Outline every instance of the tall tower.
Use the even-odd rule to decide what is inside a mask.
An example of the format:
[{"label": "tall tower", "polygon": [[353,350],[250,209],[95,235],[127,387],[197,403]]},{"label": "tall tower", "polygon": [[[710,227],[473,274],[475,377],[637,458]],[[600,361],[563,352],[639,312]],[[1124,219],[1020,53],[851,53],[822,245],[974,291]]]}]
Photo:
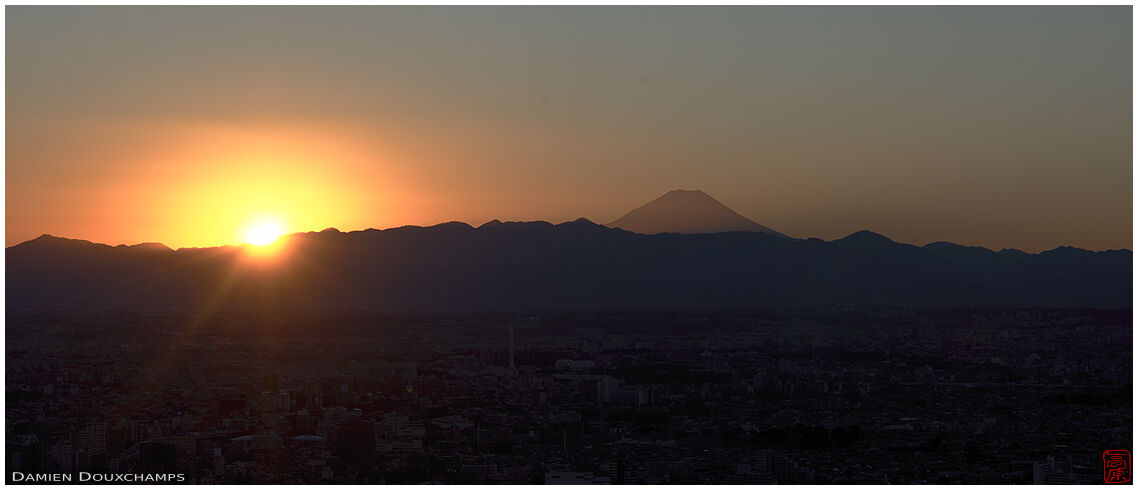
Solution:
[{"label": "tall tower", "polygon": [[512,323],[509,328],[509,368],[513,371],[515,368],[515,350],[514,331],[515,327]]}]

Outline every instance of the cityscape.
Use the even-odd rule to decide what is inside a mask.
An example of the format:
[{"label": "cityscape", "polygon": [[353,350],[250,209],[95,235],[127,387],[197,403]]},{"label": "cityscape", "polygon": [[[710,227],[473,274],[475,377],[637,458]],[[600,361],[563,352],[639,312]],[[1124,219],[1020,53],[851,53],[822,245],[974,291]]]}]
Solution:
[{"label": "cityscape", "polygon": [[1101,451],[1131,445],[1132,337],[1129,310],[979,309],[868,307],[828,307],[749,311],[629,311],[401,316],[344,313],[270,317],[233,313],[199,316],[153,313],[9,314],[6,349],[8,483],[47,474],[98,482],[119,475],[178,475],[176,483],[700,484],[773,484],[1102,483]]}]

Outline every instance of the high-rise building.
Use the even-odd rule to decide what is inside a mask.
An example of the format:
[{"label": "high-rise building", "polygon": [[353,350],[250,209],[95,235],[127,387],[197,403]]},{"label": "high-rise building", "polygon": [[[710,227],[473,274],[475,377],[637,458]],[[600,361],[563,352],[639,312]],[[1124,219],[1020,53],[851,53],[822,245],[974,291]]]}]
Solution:
[{"label": "high-rise building", "polygon": [[337,455],[344,461],[357,466],[366,466],[373,462],[376,456],[376,431],[374,422],[358,420],[348,420],[339,424],[336,434],[336,447]]},{"label": "high-rise building", "polygon": [[515,327],[511,324],[509,328],[509,368],[513,371],[515,368],[515,342],[514,338],[515,334]]}]

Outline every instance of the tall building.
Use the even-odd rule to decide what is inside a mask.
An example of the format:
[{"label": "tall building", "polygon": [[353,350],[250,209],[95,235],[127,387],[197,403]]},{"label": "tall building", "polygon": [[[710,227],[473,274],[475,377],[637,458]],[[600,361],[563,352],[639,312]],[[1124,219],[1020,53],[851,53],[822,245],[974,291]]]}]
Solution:
[{"label": "tall building", "polygon": [[509,368],[514,371],[515,368],[515,327],[511,324],[509,328]]},{"label": "tall building", "polygon": [[358,420],[349,420],[340,423],[337,429],[336,447],[337,456],[349,464],[361,467],[371,464],[376,456],[376,431],[374,422]]},{"label": "tall building", "polygon": [[1045,461],[1033,463],[1033,484],[1042,485],[1060,484],[1071,485],[1077,485],[1097,483],[1103,482],[1098,479],[1098,475],[1093,469],[1073,464],[1071,456],[1068,455],[1065,462],[1056,462],[1054,456],[1049,455]]}]

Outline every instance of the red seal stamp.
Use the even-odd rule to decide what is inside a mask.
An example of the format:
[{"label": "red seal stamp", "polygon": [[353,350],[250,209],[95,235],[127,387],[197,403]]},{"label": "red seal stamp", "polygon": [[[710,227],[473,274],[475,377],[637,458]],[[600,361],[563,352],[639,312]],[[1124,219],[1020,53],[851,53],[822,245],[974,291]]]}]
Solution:
[{"label": "red seal stamp", "polygon": [[1103,452],[1103,463],[1104,481],[1107,483],[1129,483],[1131,480],[1131,457],[1128,450],[1107,450]]}]

